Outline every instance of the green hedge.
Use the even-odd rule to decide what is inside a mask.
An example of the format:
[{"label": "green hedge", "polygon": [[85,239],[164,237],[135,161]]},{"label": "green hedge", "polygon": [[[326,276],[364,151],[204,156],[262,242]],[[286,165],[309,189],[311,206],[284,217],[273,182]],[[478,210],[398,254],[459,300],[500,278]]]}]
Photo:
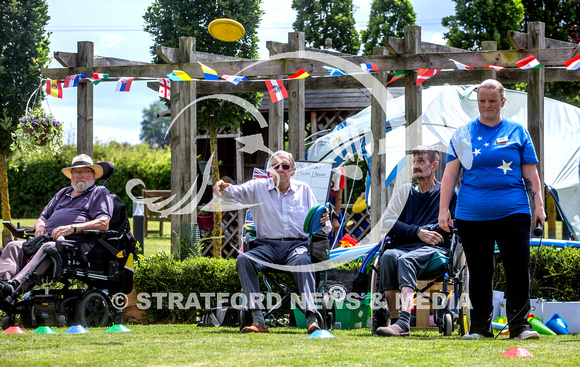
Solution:
[{"label": "green hedge", "polygon": [[[76,147],[67,144],[56,156],[44,156],[26,157],[16,153],[10,157],[8,175],[11,212],[13,218],[37,218],[45,206],[59,189],[70,184],[69,180],[62,174],[61,169],[70,165],[72,159],[76,154]],[[169,149],[150,149],[147,144],[134,146],[112,142],[105,144],[99,143],[95,144],[93,158],[94,162],[103,161],[110,161],[115,165],[115,169],[107,188],[121,197],[124,203],[128,206],[130,216],[132,212],[132,204],[126,192],[125,187],[128,180],[135,178],[141,179],[145,184],[147,189],[170,189],[171,181],[170,173],[171,157]],[[140,190],[144,187],[140,186],[132,193],[137,196],[141,194]]]},{"label": "green hedge", "polygon": [[[530,249],[530,274],[532,285],[531,298],[543,298],[549,300],[554,299],[561,302],[576,301],[580,301],[580,270],[580,249],[569,247],[565,249],[557,249],[546,246],[536,247]],[[505,291],[505,274],[501,257],[498,253],[496,256],[496,270],[494,276],[494,289],[502,291]]]}]

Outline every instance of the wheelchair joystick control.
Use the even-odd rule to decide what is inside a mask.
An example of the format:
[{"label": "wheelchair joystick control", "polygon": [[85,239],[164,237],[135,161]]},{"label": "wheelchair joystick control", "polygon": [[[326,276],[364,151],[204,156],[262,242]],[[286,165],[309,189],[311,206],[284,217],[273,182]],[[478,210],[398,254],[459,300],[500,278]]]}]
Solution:
[{"label": "wheelchair joystick control", "polygon": [[543,234],[543,230],[541,222],[538,221],[535,228],[533,230],[533,234],[537,237],[541,237]]}]

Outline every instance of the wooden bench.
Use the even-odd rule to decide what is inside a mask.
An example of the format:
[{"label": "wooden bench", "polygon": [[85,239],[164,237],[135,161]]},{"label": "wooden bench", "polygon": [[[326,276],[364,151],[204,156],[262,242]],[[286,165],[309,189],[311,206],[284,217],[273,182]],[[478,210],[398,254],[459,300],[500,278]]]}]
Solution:
[{"label": "wooden bench", "polygon": [[[145,205],[144,218],[144,236],[147,237],[149,233],[159,234],[159,236],[163,236],[163,223],[166,222],[170,223],[171,220],[169,216],[165,217],[161,217],[160,213],[151,211],[147,205]],[[142,195],[144,199],[151,198],[161,198],[155,202],[163,201],[171,196],[171,190],[142,190]],[[159,230],[148,230],[148,221],[154,221],[159,222]]]}]

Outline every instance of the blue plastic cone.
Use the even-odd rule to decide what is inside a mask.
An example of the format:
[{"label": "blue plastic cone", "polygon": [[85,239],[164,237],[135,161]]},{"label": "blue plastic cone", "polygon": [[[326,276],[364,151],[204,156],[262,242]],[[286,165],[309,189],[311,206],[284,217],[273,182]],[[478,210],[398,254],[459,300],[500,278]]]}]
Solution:
[{"label": "blue plastic cone", "polygon": [[66,331],[64,332],[67,333],[88,333],[89,331],[81,325],[73,325]]},{"label": "blue plastic cone", "polygon": [[308,336],[308,338],[335,338],[335,336],[331,334],[328,330],[315,330],[313,333]]},{"label": "blue plastic cone", "polygon": [[131,332],[132,330],[121,324],[117,325],[114,325],[105,331],[107,332]]},{"label": "blue plastic cone", "polygon": [[546,322],[545,324],[548,328],[554,332],[559,335],[569,335],[568,326],[569,326],[567,322],[561,318],[559,314],[557,313],[553,315],[551,319]]}]

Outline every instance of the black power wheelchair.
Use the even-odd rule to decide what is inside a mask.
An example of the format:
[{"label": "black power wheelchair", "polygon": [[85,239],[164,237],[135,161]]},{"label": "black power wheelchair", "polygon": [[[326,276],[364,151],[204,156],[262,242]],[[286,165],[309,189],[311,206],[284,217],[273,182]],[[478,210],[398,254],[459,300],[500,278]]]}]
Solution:
[{"label": "black power wheelchair", "polygon": [[[85,327],[107,326],[113,323],[122,323],[121,303],[126,301],[125,295],[132,291],[133,283],[133,265],[136,255],[136,240],[131,232],[126,207],[118,196],[111,193],[114,205],[113,214],[107,231],[83,231],[84,235],[92,237],[95,243],[93,249],[84,257],[78,242],[64,239],[57,240],[54,246],[46,247],[41,261],[26,276],[23,282],[15,289],[13,294],[0,301],[0,308],[5,314],[2,321],[2,328],[6,329],[15,324],[18,316],[23,327],[30,328],[41,326],[63,326],[81,325]],[[34,229],[28,228],[16,227],[9,222],[3,222],[16,238],[28,239],[34,237]],[[109,162],[98,162],[103,169],[104,186],[106,185],[115,167]],[[52,267],[44,274],[45,282],[36,272],[37,268],[44,260],[52,262]],[[33,285],[46,287],[32,290],[26,293],[18,301],[18,295],[21,287],[26,281]],[[62,284],[61,288],[50,288],[51,280]],[[79,287],[79,282],[85,284]]]},{"label": "black power wheelchair", "polygon": [[[313,264],[329,259],[330,251],[330,242],[327,236],[317,234],[321,228],[320,221],[322,216],[329,208],[324,205],[316,204],[308,214],[303,227],[308,236],[308,254]],[[281,300],[271,308],[264,311],[264,318],[275,324],[278,320],[274,316],[281,308],[282,304],[292,301],[292,295],[298,295],[298,284],[291,288],[285,284],[284,275],[289,272],[270,268],[261,269],[263,283],[266,289],[266,295],[276,290],[281,293]],[[317,322],[322,330],[333,330],[335,315],[333,302],[329,302],[331,296],[325,287],[328,275],[325,268],[316,271],[316,265],[314,265],[315,282],[317,295],[321,296],[321,299],[314,299],[318,309],[317,314]],[[243,230],[242,252],[247,252],[253,248],[253,241],[256,237],[255,227],[246,225]],[[239,324],[240,330],[252,324],[252,317],[247,307],[242,307],[239,312]],[[293,304],[304,316],[307,312],[299,301]]]},{"label": "black power wheelchair", "polygon": [[[460,335],[468,334],[470,321],[469,316],[468,285],[468,272],[461,240],[453,227],[450,252],[448,256],[437,252],[431,259],[426,270],[417,280],[430,281],[427,285],[415,293],[416,297],[425,297],[433,307],[433,319],[440,332],[447,336],[451,336],[456,326]],[[372,275],[371,290],[372,294],[378,293],[372,312],[372,333],[375,334],[377,327],[388,326],[389,315],[386,306],[384,292],[381,288],[380,273],[380,258],[389,247],[390,242],[386,237],[381,244],[379,255],[372,267]],[[434,300],[427,295],[426,291],[437,283],[442,283],[442,290]],[[453,291],[449,293],[449,287],[453,287]]]}]

